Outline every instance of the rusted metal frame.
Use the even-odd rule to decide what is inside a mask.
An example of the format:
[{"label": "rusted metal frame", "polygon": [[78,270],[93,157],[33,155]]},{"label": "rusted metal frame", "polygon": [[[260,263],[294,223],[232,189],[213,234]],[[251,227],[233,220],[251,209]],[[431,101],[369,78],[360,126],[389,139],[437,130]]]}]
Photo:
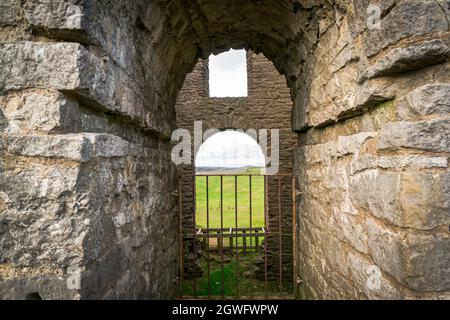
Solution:
[{"label": "rusted metal frame", "polygon": [[293,275],[294,297],[298,297],[297,274],[297,232],[296,199],[296,186],[295,175],[292,175],[292,247],[293,253],[292,251]]},{"label": "rusted metal frame", "polygon": [[[217,231],[217,234],[210,233],[209,237],[212,238],[232,238],[230,237],[237,238],[235,237],[242,238],[247,238],[254,237],[257,235],[261,237],[264,237],[264,231],[263,229],[262,233],[252,233],[238,234],[236,237],[236,234],[221,234],[220,231]],[[277,231],[270,231],[269,229],[266,231],[272,235],[277,235],[281,234]],[[205,238],[208,236],[207,235],[203,233],[201,234],[196,235],[196,238]],[[282,238],[283,237],[292,237],[292,234],[288,233],[281,233]],[[192,234],[184,235],[184,239],[191,239],[193,238]],[[251,248],[248,245],[247,248]]]},{"label": "rusted metal frame", "polygon": [[222,228],[224,229],[216,228],[210,228],[209,230],[213,232],[220,231],[232,231],[229,233],[233,233],[237,231],[255,232],[257,232],[262,231],[263,227],[255,227],[251,228],[247,227],[248,228]]},{"label": "rusted metal frame", "polygon": [[[217,231],[217,234],[212,234],[208,237],[213,238],[219,238],[217,239],[224,238],[228,238],[226,239],[233,238],[247,238],[254,237],[257,235],[262,236],[262,235],[258,233],[253,233],[237,234],[228,234],[222,233],[219,231]],[[209,236],[203,233],[201,234],[196,235],[197,238],[206,238]],[[287,236],[291,237],[291,234],[282,234],[283,236]],[[274,234],[278,234],[278,232],[271,232]],[[250,248],[248,245],[247,248]]]},{"label": "rusted metal frame", "polygon": [[178,180],[178,191],[179,195],[178,199],[179,213],[179,264],[179,273],[180,271],[179,280],[179,293],[181,298],[183,297],[182,288],[183,279],[184,271],[184,267],[183,263],[184,259],[183,245],[184,247],[183,236],[183,215],[182,198],[181,181],[180,183],[181,178],[179,175]]},{"label": "rusted metal frame", "polygon": [[[221,176],[226,177],[232,177],[236,176],[239,177],[243,176],[245,177],[251,175],[249,174],[220,174],[216,175],[204,174],[196,174],[196,176],[202,176],[219,177]],[[269,174],[257,175],[260,176],[274,176],[289,177],[293,175],[291,174],[286,174],[280,173],[275,175],[271,174]]]},{"label": "rusted metal frame", "polygon": [[[249,175],[249,215],[250,229],[252,229],[253,217],[252,197],[252,175]],[[252,235],[249,240],[250,240],[250,261],[252,265],[254,261],[253,256],[253,251],[252,253],[254,239]],[[253,296],[253,292],[251,292],[250,296]],[[250,231],[250,234],[253,235],[253,232]],[[256,245],[255,247],[255,253],[256,251]]]},{"label": "rusted metal frame", "polygon": [[[221,243],[220,241],[221,247],[221,283],[222,297],[226,296],[225,295],[224,288],[224,260],[223,241],[223,237],[221,237]],[[223,229],[223,177],[221,174],[220,179],[220,213],[221,229]]]},{"label": "rusted metal frame", "polygon": [[[250,230],[252,227],[252,175],[249,175],[249,208]],[[251,238],[250,238],[250,245],[251,247],[253,243],[253,239]]]},{"label": "rusted metal frame", "polygon": [[237,280],[237,289],[236,287],[237,293],[236,291],[238,299],[240,296],[240,271],[239,250],[239,246],[238,229],[238,196],[237,198],[238,190],[238,176],[234,176],[234,183],[235,203],[235,214],[236,244],[236,262],[237,270],[236,274]]},{"label": "rusted metal frame", "polygon": [[207,237],[207,242],[206,240],[207,245],[206,249],[207,253],[207,293],[208,299],[210,296],[210,256],[209,252],[210,240],[209,215],[209,178],[210,177],[206,176],[206,209]]},{"label": "rusted metal frame", "polygon": [[268,180],[267,176],[264,176],[264,280],[265,296],[267,299],[268,293],[268,254],[267,250],[268,230],[267,226],[268,212]]},{"label": "rusted metal frame", "polygon": [[282,249],[282,213],[281,192],[281,176],[278,176],[278,226],[279,232],[278,236],[279,244],[279,287],[280,296],[282,292],[282,253],[281,255]]},{"label": "rusted metal frame", "polygon": [[[195,238],[196,230],[196,212],[197,214],[196,207],[197,207],[196,202],[196,180],[197,178],[194,172],[194,177],[193,196],[193,213],[192,217],[193,225],[193,246],[192,244],[193,252],[193,256],[195,260],[196,254],[196,236]],[[194,298],[197,297],[197,286],[196,279],[194,276],[193,283],[193,292]]]}]

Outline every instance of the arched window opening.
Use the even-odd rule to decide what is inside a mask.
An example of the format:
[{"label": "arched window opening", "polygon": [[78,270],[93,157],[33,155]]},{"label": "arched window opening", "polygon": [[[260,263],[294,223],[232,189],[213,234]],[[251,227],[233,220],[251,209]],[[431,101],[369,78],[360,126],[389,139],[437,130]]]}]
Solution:
[{"label": "arched window opening", "polygon": [[251,173],[255,174],[262,173],[265,163],[265,159],[264,154],[261,148],[255,140],[247,134],[237,131],[228,130],[216,134],[207,139],[201,146],[196,157],[195,165],[197,173],[212,174],[216,174],[225,173],[234,174]]},{"label": "arched window opening", "polygon": [[[216,238],[210,238],[209,247],[212,251],[232,250],[237,245],[247,252],[257,251],[261,243],[262,237],[250,236],[256,230],[262,232],[264,225],[264,175],[265,157],[261,148],[253,138],[242,132],[228,130],[214,135],[207,139],[200,148],[196,158],[196,227],[203,233],[214,232],[220,236]],[[232,233],[250,235],[239,237],[233,237]]]}]

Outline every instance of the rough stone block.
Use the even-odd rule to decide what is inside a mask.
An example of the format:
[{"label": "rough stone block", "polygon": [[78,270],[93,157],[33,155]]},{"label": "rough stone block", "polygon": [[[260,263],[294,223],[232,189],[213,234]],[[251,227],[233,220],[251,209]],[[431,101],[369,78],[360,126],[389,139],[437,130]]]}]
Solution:
[{"label": "rough stone block", "polygon": [[442,171],[438,173],[406,172],[401,174],[400,188],[398,196],[398,200],[399,209],[402,215],[402,225],[422,229],[433,229],[439,226],[446,226],[450,224],[450,171]]},{"label": "rough stone block", "polygon": [[348,258],[346,262],[350,270],[350,276],[357,285],[357,289],[363,292],[365,298],[370,299],[402,299],[402,292],[401,288],[384,275],[379,267],[363,257],[359,254],[349,253]]},{"label": "rough stone block", "polygon": [[11,26],[15,26],[19,23],[18,18],[20,15],[20,1],[14,0],[3,0],[0,4],[0,27]]},{"label": "rough stone block", "polygon": [[[39,0],[35,1],[27,1],[24,6],[26,17],[28,19],[31,26],[39,31],[55,32],[57,29],[61,32],[70,30],[77,31],[81,34],[89,21],[90,17],[86,11],[86,7],[82,4],[87,1],[81,1],[69,0],[59,0],[55,1],[47,0]],[[73,37],[77,33],[72,33]]]},{"label": "rough stone block", "polygon": [[52,135],[26,136],[8,136],[8,152],[19,155],[32,157],[35,156],[55,158],[61,158],[81,162],[87,162],[91,160],[95,157],[102,157],[106,158],[130,156],[136,153],[136,148],[124,140],[116,136],[108,134],[83,133],[83,134]]},{"label": "rough stone block", "polygon": [[370,255],[371,255],[374,262],[383,270],[395,278],[400,281],[404,278],[404,272],[405,262],[403,254],[404,246],[405,244],[401,234],[389,228],[382,224],[371,219],[366,219],[366,225],[368,236],[368,243]]},{"label": "rough stone block", "polygon": [[424,234],[407,231],[395,232],[378,223],[368,219],[366,222],[368,232],[370,253],[376,264],[380,266],[384,271],[395,277],[398,281],[415,290],[422,291],[443,291],[450,289],[449,271],[448,266],[450,262],[450,238],[445,232],[425,233]]},{"label": "rough stone block", "polygon": [[0,105],[3,111],[5,118],[8,135],[22,135],[34,132],[76,132],[80,130],[81,122],[81,117],[79,112],[78,103],[69,98],[57,91],[31,90],[32,91],[15,92],[4,96],[0,96]]},{"label": "rough stone block", "polygon": [[405,249],[407,260],[406,266],[407,270],[405,277],[405,282],[411,287],[419,291],[444,291],[450,289],[450,237],[446,231],[433,234],[411,234],[407,235],[406,240],[407,245]]},{"label": "rough stone block", "polygon": [[449,174],[445,171],[435,174],[431,173],[413,172],[406,172],[402,173],[394,172],[387,172],[377,169],[360,172],[351,177],[350,182],[350,198],[355,208],[368,212],[379,218],[382,218],[399,227],[407,227],[428,230],[450,223],[450,217],[449,213],[450,207],[449,201],[450,197],[449,184]]},{"label": "rough stone block", "polygon": [[77,168],[65,168],[56,166],[52,169],[43,166],[33,165],[15,170],[10,168],[11,164],[6,164],[2,161],[4,166],[2,174],[0,178],[2,188],[1,189],[1,203],[11,203],[23,201],[25,199],[36,199],[42,197],[50,199],[56,199],[65,193],[74,189],[76,185],[79,171]]},{"label": "rough stone block", "polygon": [[353,159],[350,165],[349,174],[354,175],[359,172],[370,169],[375,169],[379,168],[384,169],[392,169],[396,170],[401,169],[424,169],[443,168],[447,168],[449,163],[447,157],[409,156],[389,156],[383,157],[371,155],[362,155]]},{"label": "rough stone block", "polygon": [[450,134],[449,130],[450,124],[450,119],[438,119],[436,120],[429,120],[414,122],[397,122],[386,124],[381,130],[379,147],[381,150],[388,149],[409,148],[439,152],[450,152]]},{"label": "rough stone block", "polygon": [[0,44],[0,65],[3,71],[0,75],[0,92],[5,91],[39,87],[44,88],[52,88],[62,90],[73,90],[79,86],[80,80],[80,72],[78,65],[79,55],[81,54],[82,46],[74,43],[58,43],[50,44],[46,43],[24,42],[13,44]]},{"label": "rough stone block", "polygon": [[433,40],[398,48],[393,49],[385,54],[382,58],[370,65],[362,76],[362,80],[404,72],[421,68],[431,64],[436,64],[447,60],[450,56],[450,49],[447,40],[437,39]]},{"label": "rough stone block", "polygon": [[72,289],[69,288],[68,283],[72,280],[66,276],[49,276],[41,275],[39,276],[29,276],[19,277],[12,279],[3,279],[0,275],[0,296],[5,300],[30,300],[34,299],[53,300],[76,300],[80,298],[78,290]]},{"label": "rough stone block", "polygon": [[443,115],[450,114],[450,83],[439,83],[435,84],[430,84],[419,87],[409,93],[396,101],[396,106],[398,117],[403,120],[412,120],[418,117],[434,115]]},{"label": "rough stone block", "polygon": [[103,60],[90,53],[82,45],[74,43],[51,43],[22,42],[15,44],[0,44],[0,65],[5,72],[0,73],[0,92],[4,91],[25,89],[38,87],[65,91],[73,93],[87,104],[102,111],[109,111],[130,119],[142,127],[158,132],[164,136],[170,137],[174,119],[167,118],[165,113],[156,111],[157,105],[153,105],[154,101],[143,95],[144,89],[122,69],[107,59]]},{"label": "rough stone block", "polygon": [[363,37],[363,46],[368,57],[371,57],[390,45],[396,44],[400,40],[413,36],[418,36],[443,33],[448,31],[449,25],[447,19],[447,14],[440,5],[438,1],[409,0],[398,3],[380,22],[380,29],[375,28],[371,30],[367,30]]},{"label": "rough stone block", "polygon": [[350,198],[356,209],[369,212],[377,217],[387,219],[387,220],[397,224],[401,224],[401,217],[396,204],[396,196],[400,189],[400,174],[393,172],[386,172],[376,169],[374,170],[367,170],[355,175],[350,178]]},{"label": "rough stone block", "polygon": [[354,248],[358,251],[364,253],[368,253],[367,238],[367,234],[365,229],[365,225],[363,219],[359,216],[351,215],[339,212],[334,213],[335,218],[334,219],[338,221],[338,225],[340,226],[340,230],[342,230],[342,234],[337,235],[342,238],[346,241]]}]

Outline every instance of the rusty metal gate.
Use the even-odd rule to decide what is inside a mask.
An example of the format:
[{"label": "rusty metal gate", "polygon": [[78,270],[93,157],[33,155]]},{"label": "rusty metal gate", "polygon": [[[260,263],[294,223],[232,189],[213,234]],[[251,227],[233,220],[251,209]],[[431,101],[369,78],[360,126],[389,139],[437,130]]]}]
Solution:
[{"label": "rusty metal gate", "polygon": [[195,175],[193,195],[194,210],[190,216],[183,215],[183,199],[187,196],[179,193],[180,229],[180,297],[188,299],[233,298],[277,298],[288,299],[294,296],[297,278],[295,250],[297,222],[296,201],[297,195],[295,178],[290,174],[266,175],[243,174],[239,175],[218,174],[220,175]]}]

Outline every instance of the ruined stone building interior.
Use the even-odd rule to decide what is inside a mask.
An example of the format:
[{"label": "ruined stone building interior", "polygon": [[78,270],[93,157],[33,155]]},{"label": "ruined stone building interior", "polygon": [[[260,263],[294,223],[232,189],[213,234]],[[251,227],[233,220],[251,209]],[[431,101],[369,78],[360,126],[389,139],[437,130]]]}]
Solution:
[{"label": "ruined stone building interior", "polygon": [[[450,299],[450,2],[446,0],[119,0],[0,0],[0,300],[30,300],[165,299],[227,297],[241,298],[324,299]],[[208,128],[251,130],[279,130],[278,172],[234,174],[216,172],[210,177],[191,163],[174,163],[175,132],[192,136],[192,143],[183,155],[194,158]],[[227,53],[244,49],[247,92],[237,97],[218,97],[210,94],[210,58]],[[239,279],[228,287],[224,285],[224,268]],[[202,122],[200,143],[195,145],[195,122]],[[266,158],[274,152],[273,135],[265,141],[269,146]],[[241,222],[237,215],[247,210],[251,220]],[[207,198],[220,189],[220,198]],[[216,289],[213,270],[220,284]]]}]

